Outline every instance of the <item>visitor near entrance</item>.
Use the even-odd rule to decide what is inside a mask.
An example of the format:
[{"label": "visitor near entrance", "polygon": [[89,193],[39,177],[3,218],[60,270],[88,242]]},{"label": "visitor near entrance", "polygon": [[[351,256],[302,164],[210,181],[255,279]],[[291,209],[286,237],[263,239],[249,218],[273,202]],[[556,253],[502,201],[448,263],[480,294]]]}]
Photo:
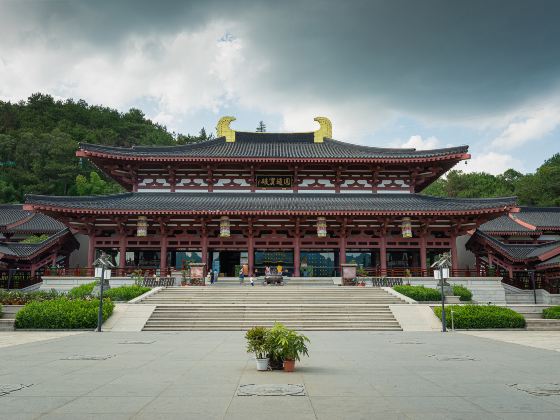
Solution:
[{"label": "visitor near entrance", "polygon": [[245,275],[244,272],[243,268],[241,268],[239,272],[239,277],[240,285],[243,285]]}]

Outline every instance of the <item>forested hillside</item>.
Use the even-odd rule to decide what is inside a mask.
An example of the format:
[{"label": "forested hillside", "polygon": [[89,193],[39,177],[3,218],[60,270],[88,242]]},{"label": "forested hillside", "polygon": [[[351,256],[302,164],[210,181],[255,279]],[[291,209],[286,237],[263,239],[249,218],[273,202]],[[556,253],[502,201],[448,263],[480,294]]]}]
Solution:
[{"label": "forested hillside", "polygon": [[482,197],[517,196],[520,205],[547,206],[560,206],[560,154],[556,154],[551,158],[547,160],[538,168],[534,174],[523,174],[512,169],[507,170],[502,174],[496,176],[484,173],[465,173],[455,170],[450,171],[445,178],[439,179],[422,192],[425,194],[448,197]]},{"label": "forested hillside", "polygon": [[90,164],[75,157],[79,142],[85,142],[128,147],[134,145],[169,145],[200,141],[208,138],[204,130],[197,136],[169,133],[166,128],[151,121],[138,109],[133,109],[123,114],[111,108],[89,105],[84,101],[56,101],[50,95],[34,94],[25,101],[14,103],[0,101],[0,202],[22,202],[25,194],[30,193],[60,195],[77,195],[110,193],[120,191],[120,187],[112,181],[99,176]]}]

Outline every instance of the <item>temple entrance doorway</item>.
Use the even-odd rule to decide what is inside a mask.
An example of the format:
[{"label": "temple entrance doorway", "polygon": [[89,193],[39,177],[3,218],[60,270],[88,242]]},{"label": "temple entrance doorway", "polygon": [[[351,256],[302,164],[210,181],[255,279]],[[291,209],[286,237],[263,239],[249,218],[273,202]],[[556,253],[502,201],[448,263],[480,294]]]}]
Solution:
[{"label": "temple entrance doorway", "polygon": [[261,276],[265,274],[265,268],[269,267],[273,273],[274,273],[281,269],[281,274],[285,276],[293,276],[294,268],[294,252],[286,250],[257,250],[255,252],[254,265],[257,275]]},{"label": "temple entrance doorway", "polygon": [[241,251],[212,251],[210,256],[212,263],[212,268],[215,269],[219,267],[220,276],[231,277],[237,277],[242,266],[246,272],[247,271],[248,261],[248,253]]}]

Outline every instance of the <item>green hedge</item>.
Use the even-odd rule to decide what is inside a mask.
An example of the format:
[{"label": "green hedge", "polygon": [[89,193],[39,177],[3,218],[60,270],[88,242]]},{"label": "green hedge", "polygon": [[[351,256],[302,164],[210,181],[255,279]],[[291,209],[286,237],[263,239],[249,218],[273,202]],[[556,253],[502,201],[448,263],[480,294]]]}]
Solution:
[{"label": "green hedge", "polygon": [[[466,305],[463,306],[454,305],[450,306],[446,306],[446,325],[451,328],[451,308],[453,309],[454,327],[458,329],[478,329],[501,328],[523,328],[525,325],[525,320],[522,315],[508,308],[495,306],[488,306]],[[441,320],[441,314],[442,310],[439,306],[433,309],[435,313]]]},{"label": "green hedge", "polygon": [[394,286],[393,289],[398,292],[417,301],[437,301],[441,300],[441,294],[438,290],[421,286],[399,285],[401,286]]},{"label": "green hedge", "polygon": [[3,310],[1,303],[0,305],[0,316],[1,318],[3,311],[2,313],[2,308]]},{"label": "green hedge", "polygon": [[7,305],[24,305],[30,302],[35,301],[44,301],[59,298],[62,294],[55,290],[47,291],[40,291],[24,292],[17,290],[0,290],[0,304]]},{"label": "green hedge", "polygon": [[[151,289],[150,287],[145,287],[137,285],[126,285],[118,287],[104,290],[104,297],[109,298],[114,301],[128,301],[145,293]],[[95,286],[95,282],[84,284],[74,288],[69,291],[67,296],[71,299],[81,299],[91,297]]]},{"label": "green hedge", "polygon": [[554,307],[548,308],[543,310],[542,314],[544,319],[560,319],[560,306],[556,306]]},{"label": "green hedge", "polygon": [[151,288],[137,285],[132,285],[130,286],[122,286],[114,288],[109,289],[104,292],[104,297],[110,298],[113,301],[128,301],[137,297],[151,290]]},{"label": "green hedge", "polygon": [[[22,329],[88,329],[97,327],[99,299],[83,300],[72,300],[64,297],[58,299],[47,301],[29,303],[16,314],[15,327]],[[109,299],[104,299],[103,310],[103,321],[107,320],[113,311],[114,305]]]},{"label": "green hedge", "polygon": [[453,294],[454,296],[458,296],[460,297],[460,301],[471,301],[472,299],[472,292],[465,287],[461,285],[453,285]]},{"label": "green hedge", "polygon": [[89,283],[81,285],[71,289],[68,293],[67,295],[69,298],[76,299],[80,299],[91,296],[92,293],[95,286],[95,282],[91,282],[93,283]]}]

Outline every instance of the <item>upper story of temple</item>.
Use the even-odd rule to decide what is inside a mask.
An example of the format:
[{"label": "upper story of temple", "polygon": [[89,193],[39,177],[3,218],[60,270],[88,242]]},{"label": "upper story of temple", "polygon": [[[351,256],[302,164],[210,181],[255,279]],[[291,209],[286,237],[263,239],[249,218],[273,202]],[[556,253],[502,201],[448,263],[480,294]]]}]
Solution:
[{"label": "upper story of temple", "polygon": [[315,118],[320,127],[317,131],[297,133],[260,133],[235,131],[230,126],[235,117],[222,117],[217,124],[217,138],[199,143],[165,147],[139,146],[125,148],[81,143],[76,155],[89,159],[100,169],[128,190],[136,192],[266,192],[365,193],[414,193],[422,190],[459,162],[470,158],[467,146],[427,150],[380,148],[353,144],[332,139],[332,124],[325,116]]}]

